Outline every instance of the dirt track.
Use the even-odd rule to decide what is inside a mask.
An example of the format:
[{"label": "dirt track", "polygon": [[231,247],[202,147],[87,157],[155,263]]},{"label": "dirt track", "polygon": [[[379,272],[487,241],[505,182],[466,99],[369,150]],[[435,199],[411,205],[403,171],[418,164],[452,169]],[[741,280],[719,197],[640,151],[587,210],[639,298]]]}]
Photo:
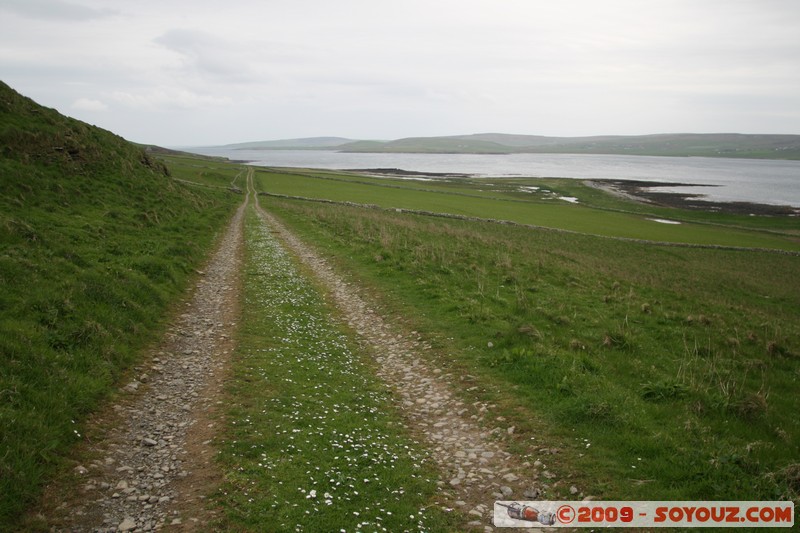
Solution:
[{"label": "dirt track", "polygon": [[541,476],[549,480],[555,477],[541,464],[532,464],[514,456],[505,449],[502,439],[513,434],[514,427],[497,427],[498,421],[493,419],[490,406],[482,403],[465,404],[455,393],[452,385],[462,383],[457,377],[433,367],[422,354],[431,348],[415,333],[391,327],[388,319],[376,312],[367,295],[357,287],[344,281],[314,250],[298,238],[274,217],[258,206],[260,215],[284,243],[330,292],[336,305],[351,328],[358,334],[378,364],[379,375],[402,399],[401,408],[411,431],[421,436],[430,449],[442,472],[441,490],[450,501],[471,517],[468,526],[491,528],[492,501],[496,500],[540,498],[541,493],[537,480]]},{"label": "dirt track", "polygon": [[532,464],[510,454],[502,442],[513,434],[514,427],[499,427],[489,405],[461,401],[453,387],[462,385],[458,378],[433,366],[423,354],[431,348],[416,333],[391,327],[392,321],[376,312],[368,294],[343,280],[326,261],[257,203],[251,201],[252,171],[248,175],[248,196],[237,212],[175,325],[171,327],[149,362],[136,369],[133,380],[124,386],[120,401],[92,422],[97,440],[79,454],[92,460],[76,467],[80,488],[70,494],[69,487],[52,487],[47,500],[64,502],[59,507],[43,509],[47,523],[59,531],[142,531],[167,530],[204,531],[213,516],[205,501],[223,477],[214,463],[211,441],[217,432],[221,387],[233,345],[231,338],[236,327],[239,299],[239,275],[242,265],[244,211],[251,205],[289,251],[305,264],[330,294],[345,320],[361,339],[363,347],[377,360],[380,377],[396,392],[409,430],[428,446],[441,471],[440,487],[443,500],[468,516],[468,527],[491,532],[492,502],[499,499],[538,499],[540,476],[550,481],[554,476],[538,461]]},{"label": "dirt track", "polygon": [[242,225],[247,198],[231,221],[182,310],[160,344],[150,352],[148,361],[135,368],[128,383],[122,387],[118,401],[89,421],[92,438],[78,453],[88,462],[74,466],[79,485],[76,491],[67,486],[52,486],[46,493],[44,515],[48,524],[60,531],[150,531],[171,525],[170,530],[201,530],[206,510],[203,500],[221,476],[211,459],[214,452],[209,442],[215,430],[216,407],[229,357],[233,350],[232,335],[236,327],[239,293],[239,275],[243,248]]}]

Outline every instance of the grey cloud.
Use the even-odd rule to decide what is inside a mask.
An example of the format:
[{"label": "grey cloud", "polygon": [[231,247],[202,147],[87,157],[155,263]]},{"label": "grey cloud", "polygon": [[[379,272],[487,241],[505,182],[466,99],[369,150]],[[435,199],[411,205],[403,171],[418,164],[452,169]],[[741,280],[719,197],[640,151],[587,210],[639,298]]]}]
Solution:
[{"label": "grey cloud", "polygon": [[200,69],[217,74],[231,74],[235,69],[233,63],[235,62],[228,50],[231,46],[222,40],[206,32],[194,30],[172,29],[154,40],[158,44],[183,56]]},{"label": "grey cloud", "polygon": [[[448,132],[495,130],[562,135],[672,131],[752,131],[797,133],[800,78],[800,3],[796,0],[626,0],[553,2],[524,0],[412,0],[391,4],[366,0],[220,1],[106,0],[0,0],[0,72],[15,88],[66,110],[99,109],[108,104],[107,112],[80,111],[125,135],[171,137],[174,144],[241,138],[250,127],[255,137],[269,123],[275,137],[332,132],[383,138]],[[218,124],[204,131],[200,124]]]},{"label": "grey cloud", "polygon": [[35,19],[59,21],[83,21],[109,17],[119,14],[117,10],[95,8],[62,0],[4,0],[0,6],[0,10],[10,11],[22,16]]},{"label": "grey cloud", "polygon": [[268,80],[271,64],[291,64],[299,61],[295,53],[279,43],[262,42],[228,39],[205,31],[190,29],[172,29],[153,40],[156,44],[181,55],[184,59],[186,69],[202,77],[227,82],[249,83]]}]

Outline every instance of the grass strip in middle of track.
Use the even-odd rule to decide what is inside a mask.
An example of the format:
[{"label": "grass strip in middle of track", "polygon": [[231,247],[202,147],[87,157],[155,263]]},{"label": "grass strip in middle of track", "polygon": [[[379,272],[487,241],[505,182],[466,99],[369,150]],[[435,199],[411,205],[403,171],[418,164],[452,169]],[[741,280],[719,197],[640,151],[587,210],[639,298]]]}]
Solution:
[{"label": "grass strip in middle of track", "polygon": [[219,496],[226,511],[223,526],[231,529],[297,531],[424,531],[447,530],[450,518],[432,502],[436,487],[434,470],[423,448],[409,438],[391,406],[390,395],[358,351],[355,342],[335,320],[320,293],[271,234],[268,226],[250,209],[246,223],[247,261],[245,270],[243,320],[229,393],[229,410],[225,440],[221,447],[221,459],[228,478]]}]

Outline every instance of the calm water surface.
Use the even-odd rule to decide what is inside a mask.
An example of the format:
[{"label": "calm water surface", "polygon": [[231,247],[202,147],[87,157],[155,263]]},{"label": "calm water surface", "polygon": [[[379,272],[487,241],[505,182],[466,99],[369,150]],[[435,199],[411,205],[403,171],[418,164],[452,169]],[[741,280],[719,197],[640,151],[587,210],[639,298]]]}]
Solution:
[{"label": "calm water surface", "polygon": [[562,177],[580,179],[615,179],[652,181],[695,185],[668,187],[669,191],[695,194],[711,201],[740,201],[800,207],[800,161],[766,160],[692,157],[688,158],[608,155],[543,154],[480,155],[476,154],[356,154],[331,151],[275,150],[233,150],[196,148],[193,152],[249,161],[255,165],[263,166],[335,169],[398,168],[411,171],[445,173],[461,173],[484,177]]}]

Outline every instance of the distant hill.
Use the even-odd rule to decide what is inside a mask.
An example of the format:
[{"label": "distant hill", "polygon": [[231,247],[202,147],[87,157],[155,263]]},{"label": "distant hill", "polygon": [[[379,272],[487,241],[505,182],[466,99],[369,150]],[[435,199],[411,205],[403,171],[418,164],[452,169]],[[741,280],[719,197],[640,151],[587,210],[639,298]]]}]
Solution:
[{"label": "distant hill", "polygon": [[471,136],[461,136],[459,137],[422,137],[406,138],[387,142],[371,141],[361,141],[340,146],[338,151],[347,152],[387,152],[410,153],[466,153],[489,154],[503,154],[512,153],[516,150],[511,146],[502,144],[492,140],[486,140]]},{"label": "distant hill", "polygon": [[340,137],[313,137],[311,138],[287,139],[281,140],[261,141],[249,142],[225,145],[224,148],[238,150],[267,150],[290,149],[327,149],[341,146],[354,142],[354,140]]},{"label": "distant hill", "polygon": [[459,153],[485,154],[545,153],[600,154],[667,156],[692,156],[782,159],[800,159],[800,135],[744,134],[731,133],[701,134],[685,133],[624,136],[620,135],[573,137],[558,137],[493,133],[429,137],[412,137],[386,141],[376,140],[356,140],[339,137],[319,137],[251,142],[226,145],[219,148],[238,150],[330,150],[351,153],[438,153],[442,154]]},{"label": "distant hill", "polygon": [[800,135],[734,134],[661,134],[633,136],[549,137],[545,136],[487,133],[458,136],[408,138],[385,142],[369,142],[361,141],[339,146],[338,151],[346,152],[456,153],[555,153],[677,156],[731,157],[781,159],[800,159]]}]

